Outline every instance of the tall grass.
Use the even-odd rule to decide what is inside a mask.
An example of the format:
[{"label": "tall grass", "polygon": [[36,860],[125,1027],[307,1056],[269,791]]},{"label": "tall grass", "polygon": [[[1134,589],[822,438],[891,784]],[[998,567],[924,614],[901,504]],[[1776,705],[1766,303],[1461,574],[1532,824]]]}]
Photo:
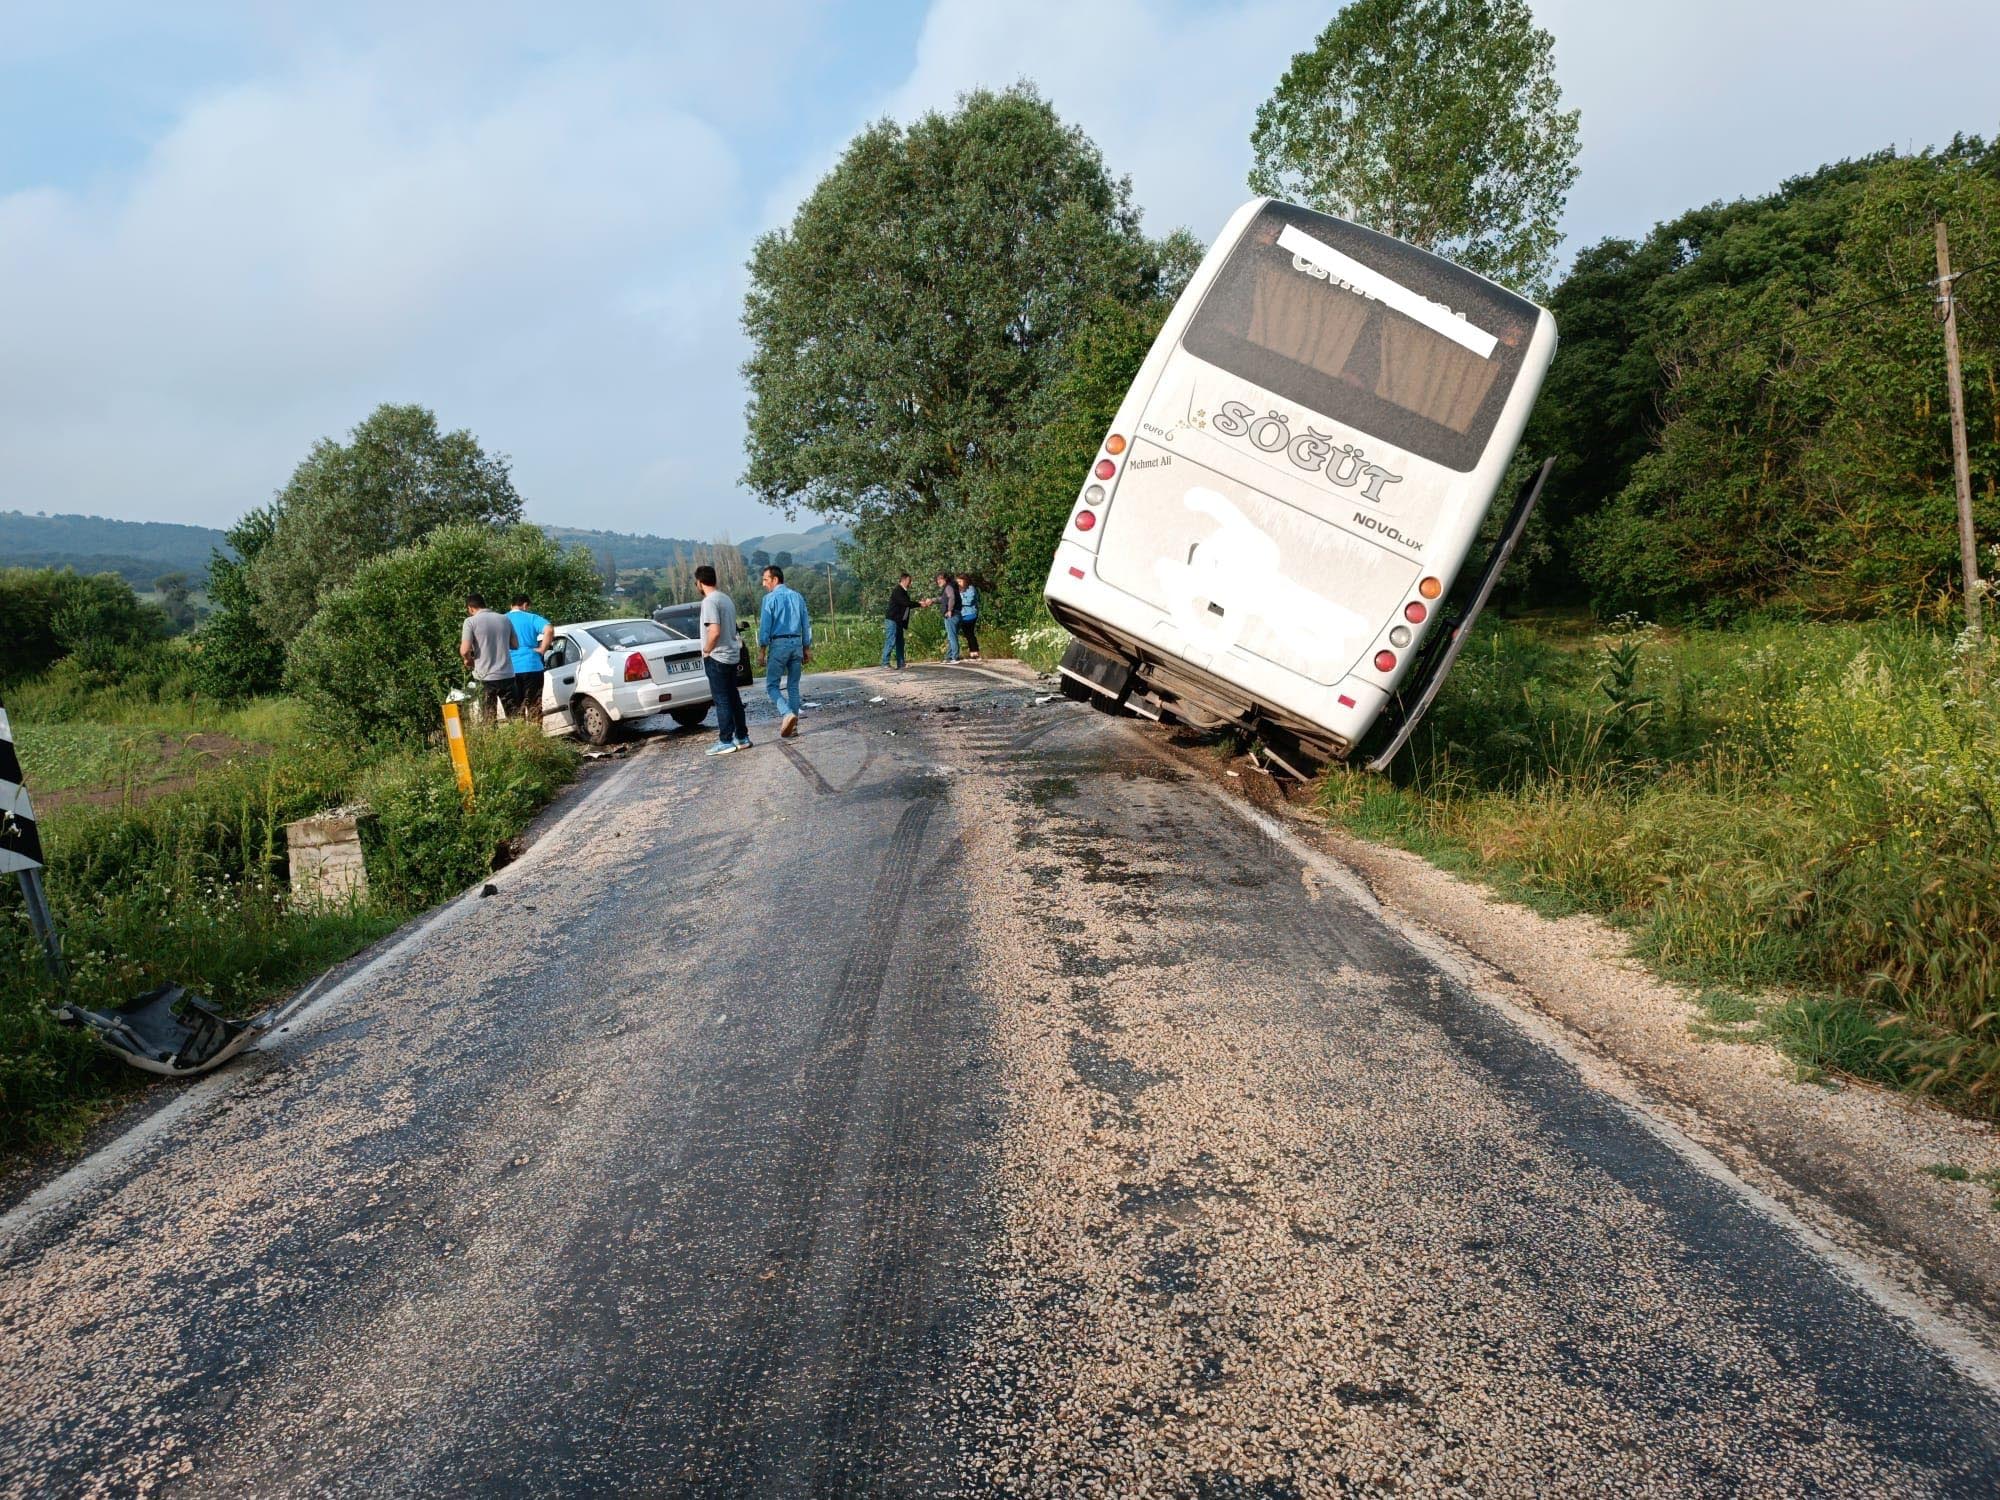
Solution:
[{"label": "tall grass", "polygon": [[[128,1073],[78,1034],[54,1025],[48,1008],[63,998],[102,1010],[159,983],[179,982],[240,1013],[255,1008],[382,935],[415,911],[461,888],[492,867],[497,850],[572,773],[576,751],[526,725],[484,728],[469,737],[479,794],[473,810],[464,809],[443,751],[402,751],[379,757],[352,746],[300,737],[289,709],[252,707],[253,721],[272,731],[291,725],[268,756],[219,768],[188,787],[132,806],[65,808],[43,822],[48,895],[64,934],[72,980],[61,990],[47,977],[12,881],[0,890],[0,1148],[14,1148],[72,1134],[93,1106],[132,1082]],[[378,814],[366,830],[371,888],[366,901],[343,907],[300,907],[289,900],[285,823],[355,799],[366,799]]]},{"label": "tall grass", "polygon": [[1327,809],[1357,831],[1397,840],[1488,876],[1546,907],[1597,912],[1631,928],[1638,951],[1669,975],[1766,993],[1761,1030],[1810,1066],[1937,1092],[1981,1114],[2000,1115],[2000,804],[2000,709],[1989,664],[1982,673],[1943,636],[1903,625],[1771,624],[1680,634],[1635,625],[1585,632],[1569,621],[1491,625],[1470,648],[1394,783],[1336,771],[1321,789]]}]

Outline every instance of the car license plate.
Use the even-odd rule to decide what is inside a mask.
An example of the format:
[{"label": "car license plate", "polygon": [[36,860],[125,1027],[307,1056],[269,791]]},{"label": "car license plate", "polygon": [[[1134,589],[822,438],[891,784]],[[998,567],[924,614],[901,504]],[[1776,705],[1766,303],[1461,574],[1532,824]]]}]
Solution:
[{"label": "car license plate", "polygon": [[660,664],[667,675],[677,675],[699,671],[701,663],[698,657],[664,659]]}]

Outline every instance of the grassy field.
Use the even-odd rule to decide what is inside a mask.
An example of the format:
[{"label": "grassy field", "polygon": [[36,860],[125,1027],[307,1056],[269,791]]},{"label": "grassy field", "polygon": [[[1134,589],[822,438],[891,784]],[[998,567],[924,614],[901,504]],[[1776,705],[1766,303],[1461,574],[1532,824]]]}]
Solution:
[{"label": "grassy field", "polygon": [[1774,1041],[1805,1068],[1931,1092],[1965,1110],[2000,1116],[2000,768],[1995,675],[1936,633],[1898,625],[1773,624],[1680,634],[1627,620],[1605,630],[1577,620],[1547,619],[1483,627],[1394,779],[1336,770],[1319,789],[1327,814],[1356,833],[1404,845],[1552,912],[1594,911],[1631,930],[1638,953],[1664,973],[1704,986],[1708,1034]]},{"label": "grassy field", "polygon": [[[808,672],[852,670],[880,665],[883,643],[883,620],[872,617],[843,615],[814,618],[815,645]],[[997,623],[981,622],[978,629],[983,658],[1018,658],[1042,670],[1052,670],[1068,637],[1050,621],[1014,631]],[[906,658],[911,661],[935,661],[943,658],[944,640],[942,620],[932,610],[915,613],[906,640]]]},{"label": "grassy field", "polygon": [[[162,982],[180,982],[239,1013],[256,1009],[491,869],[495,853],[572,774],[577,752],[522,726],[480,730],[469,739],[480,793],[472,812],[464,808],[442,749],[376,750],[309,736],[296,702],[272,698],[227,711],[174,698],[159,703],[119,688],[81,689],[62,672],[10,689],[7,700],[31,793],[42,793],[47,891],[65,935],[72,982],[60,990],[45,972],[11,879],[0,892],[0,1151],[73,1137],[101,1106],[142,1082],[143,1077],[50,1018],[49,1005],[64,998],[101,1010]],[[366,800],[378,813],[368,833],[369,899],[350,908],[302,910],[288,900],[284,823],[353,800]],[[232,748],[227,755],[185,754],[190,737]]]}]

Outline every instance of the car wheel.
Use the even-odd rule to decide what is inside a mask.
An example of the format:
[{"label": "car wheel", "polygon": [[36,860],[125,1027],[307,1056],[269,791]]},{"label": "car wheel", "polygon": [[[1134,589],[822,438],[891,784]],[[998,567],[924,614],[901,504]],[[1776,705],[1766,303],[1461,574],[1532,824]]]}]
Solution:
[{"label": "car wheel", "polygon": [[594,746],[602,746],[610,740],[614,727],[614,722],[603,705],[593,698],[583,694],[573,704],[572,717],[578,724],[585,739]]},{"label": "car wheel", "polygon": [[669,710],[670,715],[676,724],[686,729],[693,729],[702,725],[708,717],[710,706],[705,705],[697,707],[693,706]]}]

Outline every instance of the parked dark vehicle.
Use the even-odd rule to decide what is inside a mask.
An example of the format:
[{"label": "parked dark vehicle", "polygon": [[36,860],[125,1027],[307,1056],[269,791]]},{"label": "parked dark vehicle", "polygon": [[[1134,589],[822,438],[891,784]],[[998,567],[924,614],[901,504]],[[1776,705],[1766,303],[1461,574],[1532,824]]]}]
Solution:
[{"label": "parked dark vehicle", "polygon": [[[653,620],[664,628],[688,639],[699,641],[701,637],[699,619],[701,606],[699,601],[657,607],[652,614]],[[746,647],[739,657],[737,668],[737,682],[746,687],[753,683],[753,670],[750,651]],[[743,634],[743,627],[739,620],[737,628],[740,641]]]}]

